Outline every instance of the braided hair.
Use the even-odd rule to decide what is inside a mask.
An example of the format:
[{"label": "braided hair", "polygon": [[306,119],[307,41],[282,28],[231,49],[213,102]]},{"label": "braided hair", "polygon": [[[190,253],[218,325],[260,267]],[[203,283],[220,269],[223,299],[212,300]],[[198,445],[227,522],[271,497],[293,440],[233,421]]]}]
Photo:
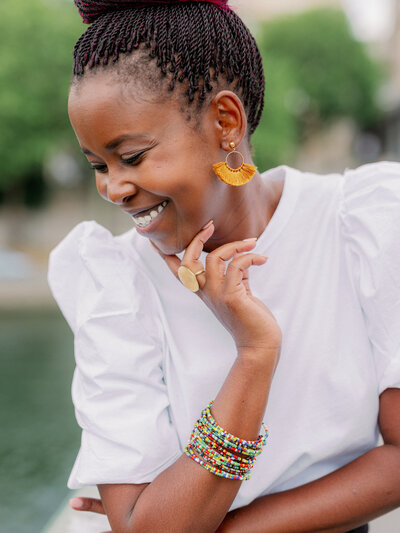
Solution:
[{"label": "braided hair", "polygon": [[[261,56],[254,38],[238,15],[230,9],[225,0],[74,0],[84,22],[91,25],[78,40],[74,49],[73,83],[77,83],[88,70],[118,62],[122,54],[129,57],[135,49],[140,49],[150,61],[155,59],[163,78],[167,79],[170,92],[179,83],[187,82],[185,96],[190,104],[196,100],[200,109],[208,95],[212,95],[216,87],[230,88],[241,98],[247,114],[250,135],[254,132],[260,120],[264,103],[264,76]],[[151,75],[147,68],[145,76]]]}]

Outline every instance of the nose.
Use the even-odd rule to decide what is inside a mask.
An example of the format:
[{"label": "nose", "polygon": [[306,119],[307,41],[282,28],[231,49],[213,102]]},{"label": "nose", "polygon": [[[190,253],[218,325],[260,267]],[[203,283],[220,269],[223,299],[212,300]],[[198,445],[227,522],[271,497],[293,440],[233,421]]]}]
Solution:
[{"label": "nose", "polygon": [[121,206],[128,202],[132,197],[137,194],[138,188],[136,184],[132,180],[126,172],[109,172],[106,187],[106,193],[107,199],[111,202]]}]

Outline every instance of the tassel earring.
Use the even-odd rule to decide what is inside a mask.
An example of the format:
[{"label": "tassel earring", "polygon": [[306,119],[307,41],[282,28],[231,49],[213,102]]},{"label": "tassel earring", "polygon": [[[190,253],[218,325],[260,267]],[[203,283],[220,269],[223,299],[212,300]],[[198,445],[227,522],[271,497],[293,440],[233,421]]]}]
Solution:
[{"label": "tassel earring", "polygon": [[[214,170],[219,179],[225,183],[232,186],[240,186],[245,184],[249,182],[257,171],[257,167],[249,164],[245,164],[243,155],[235,149],[235,144],[231,141],[229,145],[232,151],[227,154],[225,161],[213,165]],[[234,153],[238,153],[242,158],[242,163],[240,167],[236,169],[231,168],[228,164],[228,157]]]}]

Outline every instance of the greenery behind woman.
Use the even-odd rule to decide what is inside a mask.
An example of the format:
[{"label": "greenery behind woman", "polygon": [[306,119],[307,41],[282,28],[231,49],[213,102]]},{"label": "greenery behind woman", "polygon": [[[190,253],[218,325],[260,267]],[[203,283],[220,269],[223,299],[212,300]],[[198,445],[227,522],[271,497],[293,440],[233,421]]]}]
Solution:
[{"label": "greenery behind woman", "polygon": [[[268,258],[252,252],[256,238],[263,232],[278,205],[282,192],[282,183],[262,180],[258,171],[248,184],[233,188],[217,178],[212,165],[223,161],[232,143],[243,155],[245,162],[251,164],[250,136],[258,124],[263,107],[264,82],[260,56],[253,39],[235,13],[205,2],[145,8],[109,13],[109,2],[93,2],[97,15],[91,19],[84,3],[75,0],[85,19],[94,22],[75,47],[75,69],[69,97],[69,116],[80,145],[95,172],[96,185],[100,195],[129,214],[168,201],[162,217],[154,229],[136,228],[139,233],[150,240],[175,275],[181,263],[195,273],[202,268],[199,258],[202,251],[208,252],[204,273],[197,276],[200,288],[197,294],[232,335],[237,349],[237,357],[213,403],[213,416],[224,429],[244,439],[256,439],[259,434],[271,383],[280,353],[281,331],[269,309],[251,293],[249,282],[250,266],[263,266]],[[300,488],[262,498],[250,505],[226,516],[242,482],[214,476],[184,455],[159,475],[152,483],[99,485],[102,502],[81,498],[81,509],[107,513],[113,531],[120,533],[155,531],[169,532],[262,531],[311,531],[314,524],[328,524],[330,531],[345,531],[368,520],[365,502],[360,502],[346,518],[347,528],[337,528],[332,503],[343,504],[347,498],[336,495],[339,487],[350,490],[353,473],[367,477],[369,472],[368,458],[363,458],[337,472]],[[121,38],[125,27],[144,27],[143,33],[130,34],[131,44]],[[117,61],[103,65],[104,57],[113,54]],[[241,160],[232,155],[230,166],[240,166]],[[169,34],[164,30],[168,9]],[[173,58],[168,43],[172,41],[175,47]],[[182,262],[175,254],[185,250]],[[125,53],[132,44],[132,53]]]}]

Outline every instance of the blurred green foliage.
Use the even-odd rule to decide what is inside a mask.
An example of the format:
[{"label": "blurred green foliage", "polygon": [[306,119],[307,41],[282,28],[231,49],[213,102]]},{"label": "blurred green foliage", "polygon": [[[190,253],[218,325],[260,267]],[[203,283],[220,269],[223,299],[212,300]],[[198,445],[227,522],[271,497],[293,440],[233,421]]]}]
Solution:
[{"label": "blurred green foliage", "polygon": [[266,79],[266,94],[265,109],[262,121],[252,140],[255,150],[257,164],[262,170],[284,163],[291,159],[306,130],[317,130],[334,117],[345,116],[353,118],[361,128],[371,127],[380,118],[380,112],[376,104],[376,94],[383,77],[382,67],[369,56],[365,45],[354,38],[344,12],[327,8],[307,11],[299,14],[284,17],[262,24],[256,38],[263,57]]},{"label": "blurred green foliage", "polygon": [[[72,53],[73,47],[83,28],[72,1],[58,0],[1,0],[0,35],[0,155],[1,164],[0,181],[0,193],[9,190],[17,190],[26,204],[40,203],[43,198],[40,185],[42,179],[42,162],[47,151],[57,142],[67,139],[72,139],[72,131],[69,125],[66,105],[70,75],[72,71]],[[18,182],[24,184],[22,191],[16,187]]]},{"label": "blurred green foliage", "polygon": [[[353,38],[347,20],[342,12],[330,9],[319,9],[266,22],[261,25],[257,38],[263,57],[266,75],[266,105],[262,121],[252,139],[258,166],[263,169],[290,162],[305,130],[311,126],[317,129],[334,117],[344,115],[351,117],[363,128],[373,124],[379,116],[375,103],[375,95],[381,79],[381,70],[368,55],[365,46]],[[72,50],[75,42],[84,29],[72,0],[1,0],[2,6],[0,21],[0,154],[2,165],[0,176],[0,197],[17,196],[28,205],[40,204],[46,199],[42,167],[45,156],[55,145],[73,141],[73,134],[68,120],[66,103],[72,66]]]}]

